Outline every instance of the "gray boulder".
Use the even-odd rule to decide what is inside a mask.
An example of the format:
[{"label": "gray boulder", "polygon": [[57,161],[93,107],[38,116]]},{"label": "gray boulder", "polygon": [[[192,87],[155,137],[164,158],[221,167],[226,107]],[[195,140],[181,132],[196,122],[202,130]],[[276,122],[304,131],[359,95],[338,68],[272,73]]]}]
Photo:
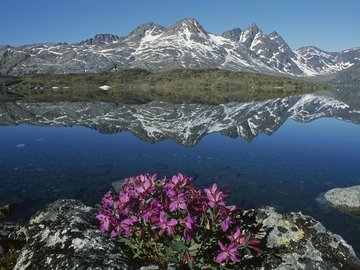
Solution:
[{"label": "gray boulder", "polygon": [[298,213],[287,213],[283,214],[276,212],[274,208],[269,207],[260,209],[247,211],[247,216],[254,216],[256,223],[261,226],[260,231],[266,232],[263,239],[266,243],[267,252],[261,253],[262,263],[261,267],[252,269],[274,269],[278,270],[289,269],[349,269],[360,269],[360,262],[351,246],[345,242],[341,236],[332,233],[325,228],[322,224],[311,217]]},{"label": "gray boulder", "polygon": [[22,236],[26,242],[19,255],[14,269],[117,269],[139,269],[129,265],[128,258],[117,244],[116,241],[98,233],[98,224],[95,218],[96,213],[96,209],[89,207],[78,201],[72,200],[59,200],[49,205],[45,210],[39,212],[31,218],[30,222],[23,230]]},{"label": "gray boulder", "polygon": [[345,188],[335,188],[328,191],[324,194],[324,197],[326,201],[330,203],[330,205],[342,211],[352,215],[359,216],[360,216],[360,185],[356,185],[358,186],[354,186]]}]

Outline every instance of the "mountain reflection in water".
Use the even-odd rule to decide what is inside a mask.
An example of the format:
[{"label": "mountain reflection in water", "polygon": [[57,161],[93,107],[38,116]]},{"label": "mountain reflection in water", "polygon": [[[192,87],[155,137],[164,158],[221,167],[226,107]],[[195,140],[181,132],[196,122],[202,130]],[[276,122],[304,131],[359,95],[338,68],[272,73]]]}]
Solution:
[{"label": "mountain reflection in water", "polygon": [[232,103],[217,105],[183,104],[177,105],[160,102],[153,102],[141,105],[127,105],[112,103],[88,102],[34,103],[28,103],[20,102],[0,104],[0,125],[13,125],[26,124],[44,126],[85,126],[107,134],[129,131],[144,141],[149,142],[157,142],[166,139],[170,139],[181,145],[192,146],[199,142],[205,135],[215,132],[219,132],[224,135],[235,138],[239,136],[250,142],[261,133],[272,135],[288,118],[300,122],[308,122],[323,117],[331,117],[352,122],[358,124],[360,120],[360,111],[353,108],[345,103],[334,98],[309,94],[308,95],[274,99],[258,102]]}]

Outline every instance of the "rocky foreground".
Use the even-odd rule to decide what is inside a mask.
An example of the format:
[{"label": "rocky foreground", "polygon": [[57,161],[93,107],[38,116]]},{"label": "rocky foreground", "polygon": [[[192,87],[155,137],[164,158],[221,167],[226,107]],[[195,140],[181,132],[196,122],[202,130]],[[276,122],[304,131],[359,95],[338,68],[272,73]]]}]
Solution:
[{"label": "rocky foreground", "polygon": [[[97,210],[75,200],[58,200],[33,216],[26,226],[16,226],[9,224],[1,224],[0,229],[0,269],[143,269],[162,269],[157,265],[144,266],[127,255],[122,249],[116,240],[110,239],[106,236],[98,233],[98,225],[95,215]],[[308,216],[297,213],[280,214],[272,207],[245,211],[245,217],[252,225],[262,236],[263,251],[253,257],[243,261],[238,269],[360,269],[360,261],[356,256],[351,246],[346,243],[341,237],[328,231],[321,223]],[[176,269],[175,265],[166,269]]]}]

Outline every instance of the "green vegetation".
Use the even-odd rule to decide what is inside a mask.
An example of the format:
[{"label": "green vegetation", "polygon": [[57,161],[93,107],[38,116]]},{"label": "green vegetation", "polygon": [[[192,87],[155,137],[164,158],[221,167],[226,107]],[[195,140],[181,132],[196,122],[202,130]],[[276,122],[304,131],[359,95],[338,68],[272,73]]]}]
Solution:
[{"label": "green vegetation", "polygon": [[[151,73],[144,70],[123,70],[116,72],[96,74],[63,74],[59,75],[49,74],[35,74],[18,77],[0,77],[0,101],[19,99],[30,102],[53,101],[113,101],[127,103],[143,103],[155,100],[166,101],[176,103],[199,103],[216,104],[234,101],[245,101],[263,99],[306,93],[327,88],[323,85],[284,77],[259,74],[218,70],[178,70],[161,73]],[[108,90],[102,90],[98,88],[104,84],[112,87]]]}]

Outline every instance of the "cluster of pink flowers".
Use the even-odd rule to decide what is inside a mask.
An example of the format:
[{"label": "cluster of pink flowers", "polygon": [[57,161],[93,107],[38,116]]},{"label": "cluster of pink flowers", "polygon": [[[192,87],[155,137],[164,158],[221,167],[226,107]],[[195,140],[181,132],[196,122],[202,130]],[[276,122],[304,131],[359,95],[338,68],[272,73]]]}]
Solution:
[{"label": "cluster of pink flowers", "polygon": [[[243,232],[239,226],[241,210],[235,206],[226,206],[225,202],[227,195],[215,184],[203,191],[195,186],[191,179],[179,173],[170,179],[165,178],[158,181],[156,175],[145,174],[125,179],[122,187],[118,194],[111,192],[106,193],[102,200],[102,208],[97,217],[100,223],[100,232],[109,234],[112,238],[116,237],[130,239],[132,248],[141,239],[143,243],[150,243],[160,246],[154,252],[164,249],[169,248],[169,241],[181,242],[183,248],[178,249],[180,263],[197,264],[201,256],[206,257],[210,265],[214,263],[225,265],[233,265],[240,262],[241,251],[248,247],[260,252],[256,246],[259,242]],[[151,251],[142,244],[137,250],[137,256],[145,255]]]}]

